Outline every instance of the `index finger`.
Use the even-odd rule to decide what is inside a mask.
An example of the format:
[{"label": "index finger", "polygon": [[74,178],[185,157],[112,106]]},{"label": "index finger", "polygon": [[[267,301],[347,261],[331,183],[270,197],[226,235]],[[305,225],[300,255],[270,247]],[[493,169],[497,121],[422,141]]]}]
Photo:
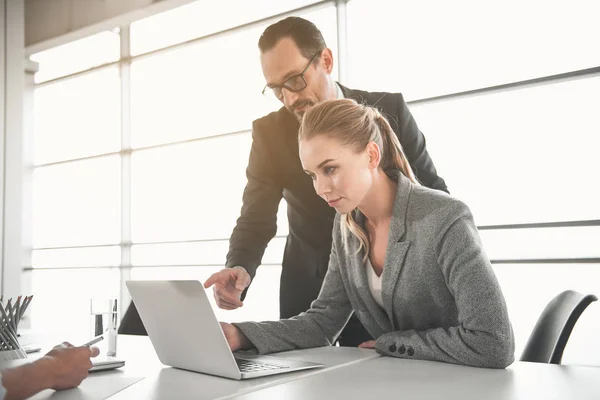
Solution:
[{"label": "index finger", "polygon": [[204,286],[205,288],[209,288],[211,286],[215,283],[216,283],[219,277],[219,275],[223,272],[222,270],[215,273],[214,273],[205,281]]}]

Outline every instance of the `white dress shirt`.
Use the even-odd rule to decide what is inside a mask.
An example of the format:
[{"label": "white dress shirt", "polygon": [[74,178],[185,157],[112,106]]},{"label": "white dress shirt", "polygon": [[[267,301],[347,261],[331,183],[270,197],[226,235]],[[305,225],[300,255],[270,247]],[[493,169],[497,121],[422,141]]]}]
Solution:
[{"label": "white dress shirt", "polygon": [[334,82],[334,83],[336,87],[336,99],[343,99],[345,98],[342,90],[341,89],[340,85],[336,82]]}]

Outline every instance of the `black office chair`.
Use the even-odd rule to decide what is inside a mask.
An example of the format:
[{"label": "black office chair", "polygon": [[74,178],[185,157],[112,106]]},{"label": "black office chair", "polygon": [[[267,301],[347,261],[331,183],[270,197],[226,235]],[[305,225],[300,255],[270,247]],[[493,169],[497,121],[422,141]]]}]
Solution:
[{"label": "black office chair", "polygon": [[584,295],[575,291],[568,290],[561,293],[551,300],[541,314],[529,338],[521,357],[521,361],[537,362],[541,363],[560,364],[565,347],[576,322],[588,305],[597,300],[596,296],[592,294]]}]

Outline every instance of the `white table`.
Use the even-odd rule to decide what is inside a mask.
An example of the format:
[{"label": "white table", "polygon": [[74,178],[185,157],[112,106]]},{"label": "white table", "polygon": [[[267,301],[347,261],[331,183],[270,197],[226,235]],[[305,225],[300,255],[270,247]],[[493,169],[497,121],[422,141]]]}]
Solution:
[{"label": "white table", "polygon": [[264,399],[382,399],[400,398],[405,399],[482,400],[511,400],[515,399],[574,400],[600,399],[600,367],[583,367],[521,362],[514,363],[506,370],[484,369],[417,360],[405,360],[386,357],[382,357],[312,376],[232,398],[245,400]]},{"label": "white table", "polygon": [[[240,381],[191,372],[169,367],[161,366],[152,373],[148,374],[145,379],[129,387],[109,399],[114,400],[137,399],[176,399],[180,400],[191,399],[211,399],[228,397],[247,393],[321,373],[325,370],[331,370],[381,357],[372,350],[353,348],[324,347],[312,349],[292,351],[273,355],[275,357],[284,357],[289,359],[318,362],[324,364],[325,368],[288,373]],[[132,358],[132,363],[127,362],[126,368],[123,372],[135,374],[140,368]],[[134,338],[138,340],[147,338]],[[139,341],[135,346],[139,346]]]},{"label": "white table", "polygon": [[249,380],[238,381],[171,368],[160,363],[147,337],[120,335],[118,339],[118,356],[126,360],[126,366],[116,370],[92,373],[79,388],[62,392],[44,391],[33,399],[37,400],[48,399],[66,400],[70,399],[91,400],[103,399],[110,385],[121,386],[112,392],[111,400],[150,399],[226,399],[231,398],[248,400],[259,399],[361,399],[388,398],[462,400],[477,399],[505,400],[520,399],[577,400],[600,399],[600,367],[561,366],[545,364],[517,362],[505,370],[482,369],[442,363],[381,357],[372,350],[353,348],[327,347],[281,353],[273,356],[324,363],[326,368],[296,372]]},{"label": "white table", "polygon": [[[126,360],[126,365],[119,369],[92,373],[78,388],[60,392],[48,390],[36,395],[33,400],[53,399],[57,400],[66,399],[99,400],[108,397],[104,395],[111,385],[115,388],[110,400],[137,399],[211,399],[227,397],[246,393],[320,373],[325,370],[334,369],[381,357],[373,351],[364,349],[328,347],[288,352],[272,355],[278,357],[316,362],[324,364],[325,368],[288,373],[253,379],[239,381],[182,370],[166,366],[160,363],[148,337],[140,336],[118,335],[117,356]],[[45,350],[37,355],[44,355]],[[46,344],[44,350],[50,346]]]}]

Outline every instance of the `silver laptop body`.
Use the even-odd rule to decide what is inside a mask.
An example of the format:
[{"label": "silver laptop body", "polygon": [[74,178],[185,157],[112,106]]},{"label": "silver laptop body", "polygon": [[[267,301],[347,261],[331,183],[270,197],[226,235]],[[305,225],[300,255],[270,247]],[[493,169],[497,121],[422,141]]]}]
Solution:
[{"label": "silver laptop body", "polygon": [[163,364],[183,369],[239,380],[319,367],[324,366],[321,364],[290,360],[275,357],[233,354],[227,342],[219,323],[216,318],[203,286],[199,281],[127,281],[126,284],[157,354]]}]

